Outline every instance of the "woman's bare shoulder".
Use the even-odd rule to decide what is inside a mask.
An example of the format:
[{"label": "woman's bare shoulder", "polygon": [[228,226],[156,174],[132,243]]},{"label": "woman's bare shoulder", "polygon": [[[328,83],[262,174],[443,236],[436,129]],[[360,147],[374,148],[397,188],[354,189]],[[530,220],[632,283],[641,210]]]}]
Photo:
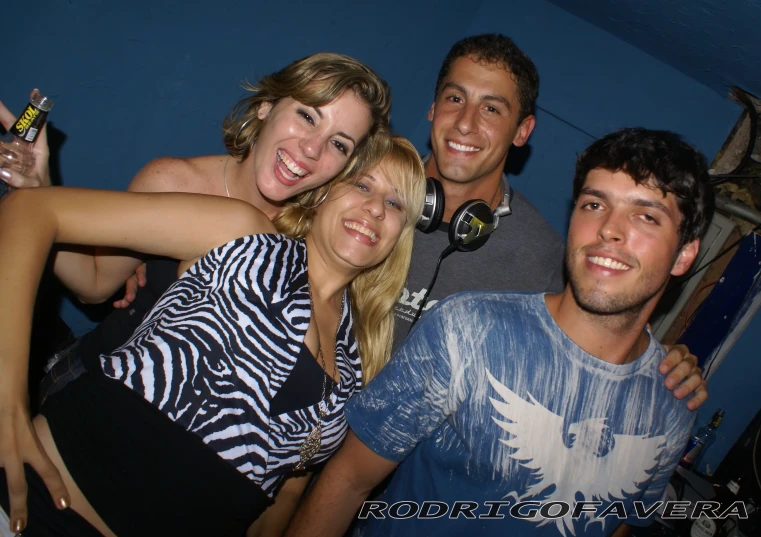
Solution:
[{"label": "woman's bare shoulder", "polygon": [[212,155],[188,158],[170,157],[162,157],[151,161],[141,169],[131,181],[128,190],[139,192],[183,192],[209,194],[222,194],[220,185],[214,183],[222,181],[222,168],[226,155]]}]

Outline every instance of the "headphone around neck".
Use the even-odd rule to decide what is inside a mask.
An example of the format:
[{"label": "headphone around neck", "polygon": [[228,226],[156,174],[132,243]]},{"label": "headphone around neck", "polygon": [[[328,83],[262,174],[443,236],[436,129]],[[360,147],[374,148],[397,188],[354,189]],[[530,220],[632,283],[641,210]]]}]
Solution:
[{"label": "headphone around neck", "polygon": [[[506,177],[503,175],[503,187],[504,191],[503,200],[493,212],[487,202],[478,199],[470,200],[461,205],[454,213],[449,224],[448,232],[450,245],[455,250],[465,252],[475,251],[486,243],[490,235],[498,226],[499,218],[512,214],[510,204],[513,194]],[[436,179],[428,176],[426,186],[426,196],[422,214],[416,228],[425,233],[430,233],[438,229],[442,222],[445,205],[445,199],[442,184]]]}]

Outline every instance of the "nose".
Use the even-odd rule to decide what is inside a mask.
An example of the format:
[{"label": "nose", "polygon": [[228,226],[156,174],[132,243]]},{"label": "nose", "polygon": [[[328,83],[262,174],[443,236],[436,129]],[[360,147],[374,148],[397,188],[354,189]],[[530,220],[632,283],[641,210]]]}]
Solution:
[{"label": "nose", "polygon": [[311,135],[304,135],[299,144],[302,151],[305,156],[313,160],[319,160],[324,146],[324,136],[315,133]]},{"label": "nose", "polygon": [[626,215],[616,210],[612,210],[607,217],[602,220],[598,232],[599,237],[604,241],[609,242],[622,242],[625,237],[625,229]]},{"label": "nose", "polygon": [[383,220],[385,217],[385,208],[386,208],[384,196],[377,194],[373,194],[365,201],[364,206],[364,210],[370,214],[372,218],[379,220]]},{"label": "nose", "polygon": [[478,128],[478,109],[476,105],[465,104],[460,110],[456,120],[455,127],[461,134],[465,135],[477,132]]}]

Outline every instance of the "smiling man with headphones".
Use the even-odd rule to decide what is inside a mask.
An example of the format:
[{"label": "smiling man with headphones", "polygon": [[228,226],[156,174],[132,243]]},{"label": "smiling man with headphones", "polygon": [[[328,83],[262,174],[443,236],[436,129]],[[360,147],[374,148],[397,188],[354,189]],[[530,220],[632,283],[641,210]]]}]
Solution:
[{"label": "smiling man with headphones", "polygon": [[[563,289],[563,241],[523,195],[510,189],[504,167],[510,147],[525,145],[535,125],[534,108],[539,86],[539,77],[533,62],[507,37],[491,34],[469,37],[456,43],[445,59],[438,76],[434,101],[429,110],[432,154],[426,161],[426,173],[430,178],[426,205],[416,238],[408,282],[396,308],[397,319],[396,344],[406,335],[415,317],[438,301],[455,293],[470,290],[556,291]],[[445,257],[452,251],[461,251],[442,262],[435,285],[430,285],[439,258],[446,249]],[[472,218],[483,225],[470,226]]]}]

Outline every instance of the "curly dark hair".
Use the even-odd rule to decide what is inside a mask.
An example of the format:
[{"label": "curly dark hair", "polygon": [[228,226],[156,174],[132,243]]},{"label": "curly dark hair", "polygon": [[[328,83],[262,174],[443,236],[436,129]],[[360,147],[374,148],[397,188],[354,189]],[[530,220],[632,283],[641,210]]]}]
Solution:
[{"label": "curly dark hair", "polygon": [[711,186],[705,156],[675,133],[661,130],[650,130],[643,128],[627,128],[607,135],[593,143],[578,157],[573,187],[573,199],[575,204],[589,172],[595,169],[603,169],[613,172],[624,171],[639,185],[651,183],[665,194],[674,193],[682,218],[679,229],[680,247],[705,235],[714,212],[714,192]]},{"label": "curly dark hair", "polygon": [[539,88],[539,75],[533,62],[523,51],[519,49],[511,39],[501,34],[483,34],[465,38],[455,43],[445,58],[438,75],[435,97],[439,96],[444,80],[449,72],[452,63],[457,59],[463,57],[468,57],[484,65],[497,64],[510,73],[517,86],[520,106],[519,123],[534,112],[535,105]]}]

